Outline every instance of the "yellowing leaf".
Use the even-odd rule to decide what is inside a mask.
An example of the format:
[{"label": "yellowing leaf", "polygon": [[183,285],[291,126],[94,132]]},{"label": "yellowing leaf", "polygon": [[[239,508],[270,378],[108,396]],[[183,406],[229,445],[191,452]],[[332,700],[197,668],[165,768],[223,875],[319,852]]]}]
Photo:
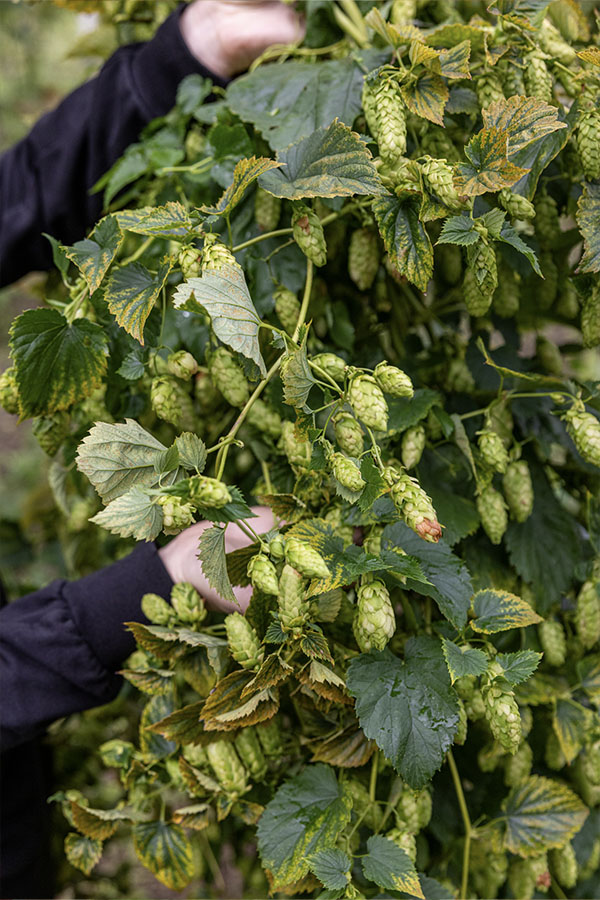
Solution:
[{"label": "yellowing leaf", "polygon": [[495,101],[482,113],[485,129],[497,129],[506,133],[508,141],[508,157],[510,161],[529,144],[540,141],[543,137],[556,131],[568,127],[558,119],[558,110],[545,102],[532,97],[525,97],[516,95],[511,98]]},{"label": "yellowing leaf", "polygon": [[471,620],[470,624],[474,631],[491,634],[540,622],[541,618],[526,601],[512,593],[488,589],[477,592],[473,598],[473,607],[475,618]]},{"label": "yellowing leaf", "polygon": [[439,51],[439,61],[441,73],[445,78],[452,79],[471,79],[469,64],[471,45],[470,40],[465,40],[448,49]]},{"label": "yellowing leaf", "polygon": [[443,116],[445,105],[449,96],[448,88],[441,77],[431,72],[424,72],[414,82],[402,85],[401,90],[403,98],[410,111],[438,125],[443,125]]},{"label": "yellowing leaf", "polygon": [[85,279],[91,294],[95,292],[98,288],[115,257],[123,240],[123,235],[114,216],[110,215],[100,221],[95,227],[89,238],[78,242],[71,247],[65,248],[65,254],[78,267]]},{"label": "yellowing leaf", "polygon": [[376,745],[374,741],[368,740],[357,722],[356,722],[331,737],[314,744],[312,762],[320,761],[344,768],[353,768],[360,767],[366,764],[376,750]]},{"label": "yellowing leaf", "polygon": [[145,492],[142,488],[135,486],[109,503],[106,508],[95,515],[90,521],[102,526],[114,534],[118,534],[122,537],[133,537],[137,540],[153,541],[159,535],[163,521],[163,513],[162,508],[156,504],[155,499]]},{"label": "yellowing leaf", "polygon": [[565,758],[569,764],[574,760],[582,748],[590,729],[590,719],[594,716],[592,712],[573,700],[559,698],[556,702],[552,722],[553,728]]},{"label": "yellowing leaf", "polygon": [[89,875],[102,856],[103,845],[102,841],[83,836],[73,832],[66,836],[64,844],[65,853],[66,857],[71,864],[82,871],[85,875]]},{"label": "yellowing leaf", "polygon": [[522,786],[512,790],[503,805],[506,828],[504,843],[506,849],[524,858],[536,856],[548,849],[563,847],[579,831],[588,814],[588,810],[576,794],[564,785],[548,778],[537,776],[530,776]]},{"label": "yellowing leaf", "polygon": [[398,271],[424,292],[433,273],[433,249],[427,232],[419,217],[418,203],[411,201],[402,202],[397,197],[381,197],[373,200],[373,209],[384,244],[392,263]]},{"label": "yellowing leaf", "polygon": [[600,184],[585,183],[582,193],[578,200],[576,217],[579,228],[584,240],[584,252],[579,264],[579,272],[600,273]]},{"label": "yellowing leaf", "polygon": [[157,879],[170,889],[180,891],[187,885],[194,875],[193,848],[183,829],[178,825],[168,824],[162,821],[155,821],[136,825],[133,830],[133,839],[135,852],[143,865],[151,871]]},{"label": "yellowing leaf", "polygon": [[396,48],[407,41],[406,36],[402,34],[400,30],[390,22],[385,21],[379,10],[374,5],[364,17],[365,23],[380,35],[385,42]]},{"label": "yellowing leaf", "polygon": [[372,835],[367,842],[367,853],[362,859],[362,866],[365,877],[385,890],[406,892],[411,896],[425,899],[414,864],[405,851],[400,848],[391,840],[381,835]]},{"label": "yellowing leaf", "polygon": [[138,234],[162,237],[179,238],[184,237],[194,229],[186,208],[180,202],[170,201],[163,206],[156,207],[148,206],[137,209],[117,211],[115,217],[121,228]]},{"label": "yellowing leaf", "polygon": [[420,40],[414,40],[410,42],[409,57],[410,61],[413,66],[420,63],[425,64],[435,59],[436,61],[438,58],[438,52],[433,48],[428,46]]},{"label": "yellowing leaf", "polygon": [[454,182],[459,195],[476,196],[489,191],[498,191],[505,187],[509,187],[525,174],[527,170],[516,166],[508,160],[508,136],[505,131],[494,128],[484,128],[472,138],[464,150],[469,162],[458,164]]},{"label": "yellowing leaf", "polygon": [[160,293],[164,286],[172,264],[168,257],[159,264],[158,273],[153,274],[138,261],[118,268],[113,271],[106,287],[106,295],[109,311],[114,314],[118,324],[142,344],[144,344],[143,332],[145,323]]},{"label": "yellowing leaf", "polygon": [[577,56],[584,61],[596,66],[600,66],[600,47],[596,47],[592,46],[579,51],[577,51]]},{"label": "yellowing leaf", "polygon": [[235,167],[232,182],[227,188],[215,206],[201,206],[202,211],[214,215],[228,215],[241,199],[246,189],[261,175],[277,167],[282,163],[266,158],[252,158],[239,160]]}]

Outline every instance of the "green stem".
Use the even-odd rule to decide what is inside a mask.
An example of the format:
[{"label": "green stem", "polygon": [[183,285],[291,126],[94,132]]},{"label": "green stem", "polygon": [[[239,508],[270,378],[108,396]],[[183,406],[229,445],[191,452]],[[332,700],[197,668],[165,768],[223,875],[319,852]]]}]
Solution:
[{"label": "green stem", "polygon": [[369,794],[371,801],[375,801],[376,795],[376,789],[378,769],[378,753],[377,751],[373,753],[372,762],[370,777]]},{"label": "green stem", "polygon": [[559,900],[568,900],[567,895],[563,891],[556,880],[556,879],[552,878],[551,882],[553,891]]},{"label": "green stem", "polygon": [[121,266],[124,266],[135,261],[141,257],[146,250],[152,243],[156,238],[153,236],[149,236],[146,240],[142,242],[135,252],[125,259],[120,262]]},{"label": "green stem", "polygon": [[452,778],[462,817],[465,830],[465,840],[463,854],[463,863],[460,898],[467,898],[470,851],[470,844],[472,837],[473,830],[463,791],[459,773],[451,751],[449,750],[447,755],[447,759],[451,772]]},{"label": "green stem", "polygon": [[211,168],[214,162],[214,158],[207,158],[190,165],[180,165],[168,167],[164,167],[156,172],[157,175],[163,175],[181,172],[187,172],[193,174],[198,174]]},{"label": "green stem", "polygon": [[271,238],[288,235],[293,233],[293,229],[290,227],[275,230],[258,235],[232,248],[232,252],[235,253],[264,240]]},{"label": "green stem", "polygon": [[415,614],[411,604],[405,592],[402,593],[401,603],[404,615],[410,628],[414,631],[418,631],[418,626]]},{"label": "green stem", "polygon": [[226,884],[219,866],[213,852],[209,841],[206,835],[202,831],[198,835],[199,842],[202,844],[202,850],[214,878],[215,886],[219,892],[223,892],[226,888]]},{"label": "green stem", "polygon": [[338,393],[341,393],[340,388],[336,381],[322,369],[319,365],[315,363],[308,359],[309,366],[319,375],[330,384],[329,385],[333,386]]},{"label": "green stem", "polygon": [[360,30],[355,24],[349,16],[335,3],[333,3],[332,7],[335,20],[338,26],[360,47],[364,47],[367,42]]},{"label": "green stem", "polygon": [[292,338],[295,344],[298,342],[299,335],[306,319],[312,287],[314,268],[313,262],[311,260],[307,260],[307,264],[305,284],[303,297],[300,312]]},{"label": "green stem", "polygon": [[272,483],[270,477],[270,473],[268,464],[265,460],[261,460],[261,467],[263,476],[265,483],[266,489],[268,494],[273,494],[273,488]]}]

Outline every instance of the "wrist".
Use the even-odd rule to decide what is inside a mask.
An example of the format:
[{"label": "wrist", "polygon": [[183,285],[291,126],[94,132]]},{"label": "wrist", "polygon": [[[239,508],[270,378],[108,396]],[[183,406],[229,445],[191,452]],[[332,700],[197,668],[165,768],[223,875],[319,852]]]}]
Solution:
[{"label": "wrist", "polygon": [[219,11],[219,0],[202,0],[202,3],[195,2],[188,5],[181,14],[179,21],[179,25],[182,37],[192,55],[208,70],[223,79],[229,79],[233,74],[226,50],[221,39],[218,23]]}]

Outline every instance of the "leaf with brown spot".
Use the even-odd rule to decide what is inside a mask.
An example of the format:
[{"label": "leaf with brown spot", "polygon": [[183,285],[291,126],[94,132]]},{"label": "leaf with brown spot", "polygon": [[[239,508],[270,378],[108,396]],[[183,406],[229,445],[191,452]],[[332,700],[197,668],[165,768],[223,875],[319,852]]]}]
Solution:
[{"label": "leaf with brown spot", "polygon": [[528,171],[513,164],[507,157],[509,136],[506,131],[496,128],[484,128],[474,136],[464,149],[469,162],[458,164],[454,182],[458,194],[475,197],[488,191],[495,192],[512,185]]},{"label": "leaf with brown spot", "polygon": [[207,699],[202,710],[201,717],[204,722],[204,726],[207,731],[222,730],[229,730],[267,720],[273,716],[278,708],[278,702],[270,692],[265,690],[249,698],[242,698],[242,691],[253,677],[252,673],[242,670],[231,673],[219,682]]},{"label": "leaf with brown spot", "polygon": [[172,822],[197,831],[201,831],[214,821],[214,814],[210,805],[205,803],[202,803],[180,808],[174,811],[172,815]]},{"label": "leaf with brown spot", "polygon": [[449,96],[449,90],[441,77],[433,72],[423,72],[414,82],[401,86],[402,96],[409,110],[415,114],[443,127],[443,119],[444,109]]},{"label": "leaf with brown spot", "polygon": [[353,768],[365,765],[369,760],[376,749],[375,741],[368,740],[356,720],[354,723],[335,735],[316,744],[311,761],[315,762],[319,761],[344,768]]},{"label": "leaf with brown spot", "polygon": [[256,675],[251,680],[243,689],[240,697],[245,698],[254,692],[272,688],[277,686],[288,678],[293,673],[293,668],[281,660],[276,652],[267,656]]},{"label": "leaf with brown spot", "polygon": [[179,757],[179,769],[188,791],[193,797],[200,796],[204,796],[207,792],[212,793],[217,793],[221,791],[221,787],[217,781],[189,763],[184,757]]},{"label": "leaf with brown spot", "polygon": [[200,207],[203,212],[213,215],[223,215],[227,216],[240,201],[247,188],[261,175],[272,169],[280,167],[281,163],[271,159],[252,157],[248,159],[240,159],[235,166],[232,183],[226,189],[218,202],[215,206],[204,206]]}]

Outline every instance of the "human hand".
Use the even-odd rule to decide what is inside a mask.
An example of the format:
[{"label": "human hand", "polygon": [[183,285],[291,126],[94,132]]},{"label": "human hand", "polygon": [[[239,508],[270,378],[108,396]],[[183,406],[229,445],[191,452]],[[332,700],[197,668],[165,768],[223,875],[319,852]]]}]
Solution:
[{"label": "human hand", "polygon": [[[224,599],[209,585],[197,556],[199,539],[203,531],[212,525],[208,522],[200,522],[191,526],[179,534],[167,545],[158,551],[162,562],[174,583],[185,581],[191,583],[204,599],[207,608],[225,612],[239,611],[245,612],[252,594],[252,587],[234,587],[234,591],[239,607]],[[225,537],[226,552],[230,552],[250,544],[251,540],[234,522],[227,526]],[[253,529],[260,534],[274,527],[273,512],[267,507],[252,507],[256,517],[251,520]]]},{"label": "human hand", "polygon": [[191,53],[208,69],[223,78],[228,78],[243,71],[272,44],[288,44],[301,40],[306,32],[303,18],[290,6],[276,0],[195,0],[183,12],[180,19],[181,33]]}]

